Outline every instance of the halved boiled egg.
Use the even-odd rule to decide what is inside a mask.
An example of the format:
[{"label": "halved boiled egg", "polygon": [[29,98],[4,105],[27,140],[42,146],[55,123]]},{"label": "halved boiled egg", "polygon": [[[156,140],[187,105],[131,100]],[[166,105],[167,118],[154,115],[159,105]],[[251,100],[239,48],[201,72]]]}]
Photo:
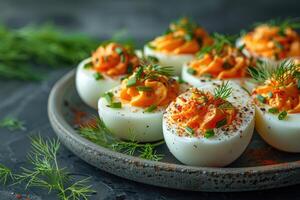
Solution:
[{"label": "halved boiled egg", "polygon": [[[256,108],[256,128],[258,132],[265,141],[272,146],[280,150],[288,152],[300,152],[300,147],[299,143],[300,139],[300,66],[291,60],[287,60],[279,63],[272,71],[268,71],[264,68],[258,69],[259,70],[257,74],[267,74],[267,75],[261,84],[253,90],[252,95],[255,100]],[[256,78],[262,78],[254,76]]]},{"label": "halved boiled egg", "polygon": [[182,79],[188,83],[196,87],[199,87],[207,82],[216,79],[223,79],[231,80],[243,86],[251,91],[253,86],[249,81],[248,72],[249,66],[255,66],[254,62],[243,54],[240,49],[234,47],[232,41],[224,35],[218,34],[213,35],[214,40],[214,44],[207,48],[200,51],[194,59],[184,64],[182,71]]},{"label": "halved boiled egg", "polygon": [[275,62],[283,59],[300,56],[300,38],[298,33],[291,26],[281,25],[288,22],[285,20],[274,24],[268,22],[261,24],[257,26],[251,31],[245,34],[239,39],[237,41],[237,46],[242,47],[243,51],[246,55],[261,59],[263,60],[267,60]]},{"label": "halved boiled egg", "polygon": [[180,75],[183,64],[193,59],[195,54],[204,46],[211,44],[212,40],[204,29],[198,26],[196,23],[192,22],[186,18],[182,18],[175,22],[171,23],[165,35],[160,36],[156,38],[152,41],[145,45],[144,50],[144,54],[147,56],[153,56],[157,58],[161,66],[174,66],[176,75]]},{"label": "halved boiled egg", "polygon": [[92,55],[92,57],[84,60],[78,65],[76,73],[76,88],[79,95],[84,102],[88,105],[96,109],[97,107],[98,99],[107,91],[115,87],[121,83],[121,79],[128,75],[128,74],[132,73],[133,69],[138,65],[139,61],[133,52],[133,51],[128,48],[126,48],[119,44],[113,43],[108,43],[110,44],[100,46]]},{"label": "halved boiled egg", "polygon": [[186,89],[186,84],[181,85],[174,79],[170,77],[170,67],[163,67],[156,65],[149,65],[147,66],[141,66],[129,77],[123,80],[121,86],[116,87],[99,99],[98,106],[98,110],[100,118],[113,135],[125,140],[132,140],[140,142],[150,142],[163,139],[162,128],[162,116],[167,105],[179,95],[181,91]]},{"label": "halved boiled egg", "polygon": [[200,88],[193,88],[177,97],[168,107],[163,117],[163,131],[165,141],[171,153],[181,162],[187,165],[209,167],[218,167],[225,166],[231,163],[239,157],[243,153],[250,141],[254,130],[254,117],[255,111],[254,106],[250,97],[242,88],[233,82],[221,83],[221,81],[215,81],[205,85]]}]

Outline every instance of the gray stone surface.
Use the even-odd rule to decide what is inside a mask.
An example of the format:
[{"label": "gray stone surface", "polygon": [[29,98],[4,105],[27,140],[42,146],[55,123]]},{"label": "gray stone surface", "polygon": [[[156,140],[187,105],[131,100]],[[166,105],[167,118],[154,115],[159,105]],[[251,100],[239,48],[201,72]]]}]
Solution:
[{"label": "gray stone surface", "polygon": [[[47,21],[53,21],[70,31],[77,30],[101,38],[106,38],[115,31],[126,27],[129,31],[140,43],[151,38],[164,30],[169,21],[180,15],[188,14],[200,22],[211,31],[219,31],[231,33],[235,33],[241,28],[246,28],[248,24],[258,20],[262,20],[280,16],[299,16],[299,1],[283,1],[281,0],[271,1],[263,0],[248,1],[226,0],[199,1],[195,0],[181,1],[141,1],[137,0],[129,1],[104,1],[92,0],[88,1],[70,0],[59,1],[51,0],[0,0],[0,17],[1,21],[13,27],[21,26],[31,22],[41,23]],[[55,81],[69,70],[63,69],[50,72],[48,78],[40,83],[27,83],[15,81],[0,80],[0,118],[8,115],[18,117],[26,122],[27,131],[10,132],[5,129],[0,129],[0,162],[5,164],[17,170],[26,160],[26,154],[30,146],[28,136],[39,133],[43,136],[54,137],[54,134],[50,126],[47,115],[47,99],[51,88]],[[299,185],[279,189],[255,192],[233,193],[210,193],[178,191],[141,184],[130,181],[108,174],[89,165],[79,159],[62,146],[59,156],[59,162],[75,174],[92,176],[92,184],[97,193],[91,199],[178,199],[205,199],[209,200],[220,199],[271,199],[275,200],[284,199],[300,199]],[[55,195],[50,195],[45,191],[33,189],[25,191],[23,185],[10,187],[0,187],[0,200],[15,199],[13,192],[32,195],[32,199],[40,199],[49,200],[56,199]]]}]

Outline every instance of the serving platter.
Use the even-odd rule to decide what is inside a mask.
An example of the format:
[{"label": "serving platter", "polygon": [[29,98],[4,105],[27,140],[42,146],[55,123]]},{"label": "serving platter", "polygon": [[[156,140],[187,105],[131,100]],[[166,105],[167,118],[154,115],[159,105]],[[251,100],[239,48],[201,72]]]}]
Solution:
[{"label": "serving platter", "polygon": [[238,191],[260,190],[291,185],[300,183],[300,154],[287,153],[275,150],[264,142],[255,131],[255,133],[250,144],[240,158],[225,168],[214,168],[187,166],[182,164],[175,159],[168,150],[165,144],[157,148],[158,153],[164,155],[163,159],[159,161],[151,161],[113,151],[95,144],[80,136],[76,130],[76,125],[74,122],[78,116],[78,111],[84,115],[88,112],[88,116],[96,116],[97,112],[86,106],[80,99],[76,91],[75,84],[75,70],[72,70],[58,81],[54,86],[50,94],[48,102],[48,115],[52,126],[55,132],[63,144],[76,155],[88,163],[98,168],[107,172],[124,178],[143,183],[164,187],[183,190],[221,192]]}]

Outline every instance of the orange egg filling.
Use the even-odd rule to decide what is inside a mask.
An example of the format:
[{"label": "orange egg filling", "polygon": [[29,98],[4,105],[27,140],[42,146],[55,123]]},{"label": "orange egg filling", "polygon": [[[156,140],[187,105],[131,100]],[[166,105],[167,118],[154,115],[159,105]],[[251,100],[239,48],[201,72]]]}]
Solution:
[{"label": "orange egg filling", "polygon": [[261,25],[256,27],[253,31],[246,34],[242,39],[243,43],[244,43],[246,48],[252,55],[260,57],[264,57],[273,59],[277,60],[286,58],[291,57],[300,56],[300,38],[298,33],[294,30],[290,28],[286,28],[283,30],[276,26],[265,25]]},{"label": "orange egg filling", "polygon": [[126,79],[122,81],[121,88],[119,95],[122,103],[127,103],[132,106],[139,107],[147,107],[155,105],[156,106],[165,106],[167,105],[178,96],[179,92],[179,84],[176,80],[166,76],[157,74],[152,77],[147,77],[147,73],[148,74],[152,72],[145,68],[143,72],[140,76],[136,81],[134,85],[128,86],[128,81],[135,77],[136,73]]},{"label": "orange egg filling", "polygon": [[192,95],[187,98],[180,96],[177,100],[171,111],[171,119],[182,127],[189,127],[195,131],[195,136],[201,132],[203,133],[207,130],[212,129],[231,124],[235,118],[238,110],[234,108],[232,104],[225,100],[221,98],[215,98],[212,94],[208,92],[204,92],[197,89],[192,89]]},{"label": "orange egg filling", "polygon": [[203,55],[189,62],[188,67],[193,69],[192,74],[198,76],[209,76],[209,77],[218,79],[239,78],[246,77],[248,68],[251,63],[251,60],[242,54],[239,49],[228,45],[224,45],[220,53],[217,53],[215,49],[210,52]]},{"label": "orange egg filling", "polygon": [[108,43],[110,44],[100,46],[92,55],[92,59],[93,69],[97,71],[98,72],[103,73],[109,76],[114,76],[123,75],[128,73],[129,69],[132,71],[132,69],[136,68],[139,63],[139,60],[137,56],[128,49],[118,44],[114,43]]},{"label": "orange egg filling", "polygon": [[165,53],[178,54],[194,54],[200,50],[202,46],[208,45],[212,43],[212,40],[204,29],[191,22],[185,17],[177,22],[170,25],[168,33],[162,36],[159,36],[149,43],[149,46],[153,48],[156,52],[157,51]]}]

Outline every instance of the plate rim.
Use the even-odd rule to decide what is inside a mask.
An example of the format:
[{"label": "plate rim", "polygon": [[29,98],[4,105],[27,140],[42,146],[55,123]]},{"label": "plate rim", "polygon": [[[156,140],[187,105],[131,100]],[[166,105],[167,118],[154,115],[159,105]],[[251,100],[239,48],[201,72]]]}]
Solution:
[{"label": "plate rim", "polygon": [[[77,133],[67,122],[63,117],[58,114],[59,112],[56,103],[59,95],[60,88],[64,87],[66,83],[70,82],[71,79],[74,79],[76,69],[73,69],[57,81],[51,90],[48,100],[48,116],[52,127],[59,138],[59,134],[55,130],[54,126],[58,126],[61,131],[69,137],[70,137],[77,142],[83,145],[87,145],[95,151],[120,160],[127,161],[133,160],[147,166],[158,167],[161,169],[168,169],[172,168],[176,171],[180,171],[208,173],[216,173],[222,175],[231,175],[247,173],[256,174],[256,175],[263,174],[282,173],[288,171],[295,171],[300,169],[300,160],[289,162],[279,163],[270,165],[266,165],[246,167],[204,167],[190,166],[182,164],[169,163],[158,161],[154,161],[143,159],[138,157],[125,154],[111,150],[96,144],[84,138]],[[68,148],[70,150],[73,152],[72,150]]]}]

